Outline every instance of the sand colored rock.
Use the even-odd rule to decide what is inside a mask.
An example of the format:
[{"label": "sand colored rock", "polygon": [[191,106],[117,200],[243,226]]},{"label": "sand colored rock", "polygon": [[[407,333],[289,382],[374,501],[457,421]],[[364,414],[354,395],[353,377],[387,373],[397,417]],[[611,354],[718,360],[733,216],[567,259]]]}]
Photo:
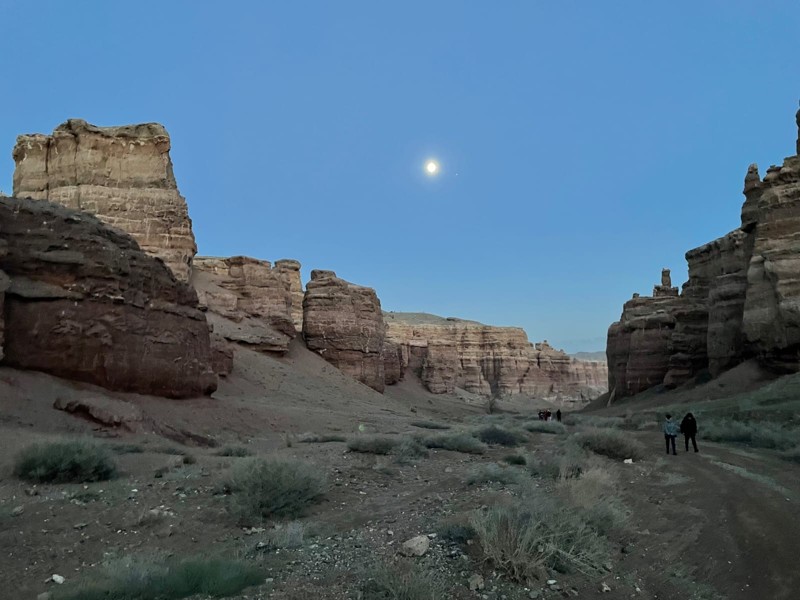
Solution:
[{"label": "sand colored rock", "polygon": [[281,277],[288,286],[291,296],[291,314],[296,332],[302,332],[304,292],[300,272],[301,266],[298,261],[289,259],[282,259],[275,262],[275,268]]},{"label": "sand colored rock", "polygon": [[170,138],[164,127],[155,123],[115,127],[97,127],[78,119],[71,119],[57,127],[51,135],[36,134],[19,136],[13,151],[16,168],[13,179],[13,194],[18,197],[49,200],[71,208],[94,214],[104,222],[129,233],[144,251],[163,260],[179,280],[188,281],[196,246],[185,199],[178,192],[170,156]]},{"label": "sand colored rock", "polygon": [[77,414],[100,424],[111,427],[121,427],[133,431],[143,419],[142,411],[132,403],[111,398],[98,396],[94,397],[89,396],[76,399],[67,399],[59,397],[55,401],[53,407],[58,410]]},{"label": "sand colored rock", "polygon": [[333,271],[314,270],[311,274],[311,280],[307,285],[304,299],[303,332],[307,347],[350,376],[376,390],[382,392],[385,385],[383,349],[385,337],[385,327],[382,316],[380,302],[373,289],[352,284],[337,277]]},{"label": "sand colored rock", "polygon": [[112,389],[179,398],[208,394],[216,388],[216,378],[211,368],[209,328],[204,314],[197,309],[197,297],[193,289],[178,280],[162,262],[142,252],[131,236],[107,226],[93,216],[43,201],[2,198],[0,202],[0,244],[6,248],[0,259],[0,269],[11,279],[5,295],[4,365],[47,372],[65,378],[89,382]]},{"label": "sand colored rock", "polygon": [[402,370],[416,373],[428,390],[434,393],[452,393],[457,388],[488,397],[520,395],[569,402],[580,402],[604,392],[607,375],[605,363],[576,360],[544,343],[532,345],[521,328],[488,326],[472,321],[438,317],[421,313],[393,313],[384,314],[387,325],[387,339],[401,347]]}]

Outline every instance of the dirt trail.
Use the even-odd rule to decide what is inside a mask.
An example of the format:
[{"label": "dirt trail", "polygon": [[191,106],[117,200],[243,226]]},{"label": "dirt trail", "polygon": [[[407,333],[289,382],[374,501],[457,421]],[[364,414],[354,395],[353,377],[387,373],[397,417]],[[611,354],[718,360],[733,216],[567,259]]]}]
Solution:
[{"label": "dirt trail", "polygon": [[[797,467],[765,452],[756,452],[701,442],[701,453],[685,452],[680,438],[679,456],[665,456],[626,484],[634,501],[634,518],[637,528],[645,533],[642,553],[637,552],[629,565],[637,568],[642,580],[651,591],[674,587],[676,593],[703,600],[723,597],[733,599],[795,599],[800,597],[800,572],[797,568],[797,555],[800,550],[800,521],[794,518],[800,497],[800,479]],[[663,439],[658,434],[636,435],[652,449],[662,448]]]}]

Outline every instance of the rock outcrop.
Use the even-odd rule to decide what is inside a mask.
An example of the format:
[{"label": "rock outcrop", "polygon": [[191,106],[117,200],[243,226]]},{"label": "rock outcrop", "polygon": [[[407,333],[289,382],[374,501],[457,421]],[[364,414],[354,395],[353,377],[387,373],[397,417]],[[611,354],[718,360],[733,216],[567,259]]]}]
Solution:
[{"label": "rock outcrop", "polygon": [[233,342],[243,344],[259,351],[285,353],[296,333],[292,316],[292,295],[289,284],[283,273],[266,261],[240,256],[227,258],[195,257],[191,282],[198,292],[201,308],[208,310],[208,318],[216,333]]},{"label": "rock outcrop", "polygon": [[384,317],[387,325],[387,341],[400,347],[401,370],[416,373],[427,389],[433,393],[452,393],[458,388],[488,397],[517,395],[568,402],[581,402],[604,392],[607,374],[605,363],[574,359],[545,343],[531,344],[521,328],[488,326],[477,322],[416,313],[385,313]]},{"label": "rock outcrop", "polygon": [[302,333],[304,292],[302,284],[300,271],[301,265],[298,261],[289,259],[282,259],[275,262],[275,268],[289,289],[291,298],[291,316],[294,323],[295,330]]},{"label": "rock outcrop", "polygon": [[380,302],[373,289],[352,284],[337,277],[333,271],[314,270],[307,285],[303,305],[303,332],[307,347],[344,372],[379,392],[383,392],[385,383],[383,350],[385,337],[385,325],[383,321]]},{"label": "rock outcrop", "polygon": [[[689,278],[679,296],[672,296],[668,302],[658,302],[655,296],[625,303],[621,320],[610,327],[608,337],[609,387],[617,397],[634,394],[660,383],[668,387],[680,385],[705,372],[714,377],[749,358],[756,357],[764,367],[780,373],[800,371],[800,244],[800,156],[785,158],[783,165],[770,167],[762,181],[756,165],[749,165],[744,182],[744,202],[741,213],[741,227],[716,240],[687,252]],[[659,323],[657,339],[647,344],[634,344],[634,335],[644,336],[653,323]],[[664,370],[665,351],[668,355],[668,369]]]},{"label": "rock outcrop", "polygon": [[2,365],[37,370],[70,379],[93,383],[111,389],[179,398],[211,393],[216,387],[216,378],[211,367],[209,328],[204,314],[198,309],[196,291],[176,279],[170,270],[160,261],[144,253],[129,235],[107,226],[93,216],[44,201],[1,198],[0,203],[0,269],[8,278],[3,297],[5,322]]},{"label": "rock outcrop", "polygon": [[19,136],[13,152],[16,168],[13,179],[13,195],[22,198],[44,199],[96,215],[101,220],[130,234],[144,251],[163,260],[179,280],[188,281],[196,246],[185,199],[179,194],[169,153],[171,139],[163,126],[153,123],[116,127],[97,127],[78,119],[71,119],[56,128],[52,135],[33,134]]}]

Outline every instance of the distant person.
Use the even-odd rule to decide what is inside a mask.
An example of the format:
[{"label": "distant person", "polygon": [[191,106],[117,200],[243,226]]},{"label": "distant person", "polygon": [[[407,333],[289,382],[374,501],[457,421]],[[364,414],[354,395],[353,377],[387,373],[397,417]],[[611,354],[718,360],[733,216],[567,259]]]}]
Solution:
[{"label": "distant person", "polygon": [[689,447],[689,441],[691,441],[695,452],[699,452],[696,440],[696,436],[698,429],[697,421],[690,411],[683,419],[680,425],[680,431],[684,434],[685,440],[685,448],[688,453]]},{"label": "distant person", "polygon": [[556,420],[559,422],[561,422],[562,418],[562,414],[560,409],[558,409],[556,413]]},{"label": "distant person", "polygon": [[676,446],[676,438],[679,431],[679,427],[677,423],[673,421],[670,414],[666,414],[666,419],[662,427],[665,438],[666,446],[666,453],[669,454],[671,444],[673,455],[677,455]]}]

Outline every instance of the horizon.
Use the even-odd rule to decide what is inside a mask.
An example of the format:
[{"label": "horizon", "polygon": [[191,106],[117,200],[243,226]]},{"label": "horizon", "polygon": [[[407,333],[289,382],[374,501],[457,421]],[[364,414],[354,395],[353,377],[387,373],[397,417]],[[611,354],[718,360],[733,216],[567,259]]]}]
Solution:
[{"label": "horizon", "polygon": [[[139,3],[135,8],[99,5],[81,11],[52,1],[49,9],[0,3],[0,18],[13,25],[0,42],[13,92],[0,99],[4,120],[0,125],[0,146],[8,154],[0,163],[0,189],[10,194],[13,165],[10,155],[18,133],[48,133],[70,117],[105,126],[155,121],[168,128],[177,185],[187,200],[200,255],[246,255],[265,260],[297,259],[306,283],[312,269],[330,269],[346,280],[375,289],[386,312],[420,312],[524,329],[532,343],[544,340],[570,353],[604,349],[607,329],[634,292],[649,296],[664,267],[671,268],[674,286],[686,281],[685,253],[738,227],[744,175],[750,163],[759,163],[760,173],[795,152],[797,95],[793,54],[800,16],[794,3],[780,2],[763,12],[744,2],[691,5],[691,22],[683,5],[657,6],[581,7],[581,11],[517,3],[489,9],[450,2],[430,6],[414,2],[391,8],[356,2],[334,7],[319,2],[314,10],[252,4],[248,16],[201,3]],[[160,19],[148,24],[160,44],[134,43],[115,26],[156,12]],[[28,43],[31,30],[53,42],[39,48]],[[440,164],[436,177],[426,177],[422,167],[433,158]],[[93,35],[75,36],[82,27]],[[65,49],[54,58],[49,48]]]}]

